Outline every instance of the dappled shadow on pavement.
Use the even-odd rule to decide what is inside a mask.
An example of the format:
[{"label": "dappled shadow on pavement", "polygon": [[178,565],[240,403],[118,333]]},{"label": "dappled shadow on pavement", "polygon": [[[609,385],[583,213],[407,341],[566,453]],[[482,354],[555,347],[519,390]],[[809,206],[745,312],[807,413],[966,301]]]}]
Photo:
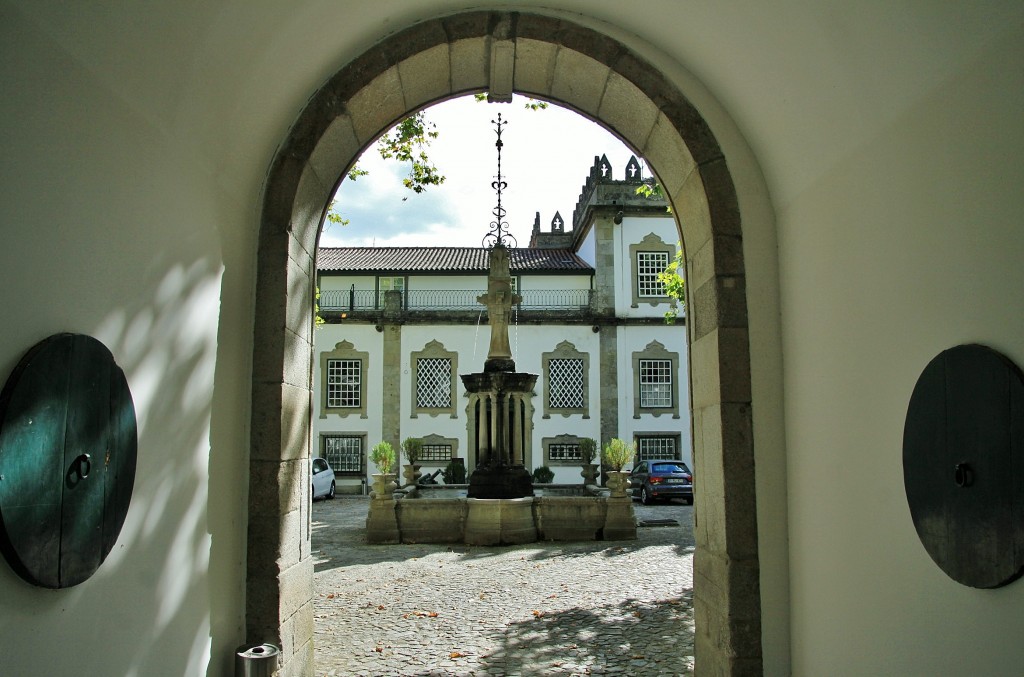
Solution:
[{"label": "dappled shadow on pavement", "polygon": [[588,674],[621,666],[626,674],[659,675],[678,675],[693,674],[693,623],[692,590],[685,590],[682,596],[653,600],[628,599],[620,603],[586,608],[575,608],[553,613],[536,611],[531,619],[510,624],[506,629],[501,646],[478,662],[480,669],[495,674]]}]

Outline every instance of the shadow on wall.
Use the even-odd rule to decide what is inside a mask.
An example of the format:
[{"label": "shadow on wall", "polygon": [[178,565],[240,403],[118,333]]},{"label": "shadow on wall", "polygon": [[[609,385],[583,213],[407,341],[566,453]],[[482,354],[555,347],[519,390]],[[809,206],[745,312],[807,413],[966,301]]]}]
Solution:
[{"label": "shadow on wall", "polygon": [[[233,649],[243,632],[237,619],[235,637],[211,637],[212,628],[224,626],[240,607],[244,589],[244,569],[227,570],[228,553],[241,551],[245,532],[234,518],[242,499],[246,473],[229,468],[245,468],[242,452],[233,460],[211,452],[214,371],[218,358],[217,340],[210,331],[220,313],[222,268],[206,260],[188,266],[170,264],[152,299],[133,315],[113,310],[91,333],[110,349],[129,382],[138,421],[138,463],[132,497],[125,523],[111,553],[91,578],[77,586],[60,590],[37,589],[21,580],[6,564],[0,567],[0,594],[5,601],[0,633],[5,639],[4,665],[36,674],[66,674],[71,664],[81,674],[152,674],[155,665],[165,674],[229,674]],[[210,579],[236,579],[236,590],[223,590]],[[40,651],[41,641],[60,640],[52,651]],[[102,647],[102,651],[66,651],[71,639],[75,648]]]}]

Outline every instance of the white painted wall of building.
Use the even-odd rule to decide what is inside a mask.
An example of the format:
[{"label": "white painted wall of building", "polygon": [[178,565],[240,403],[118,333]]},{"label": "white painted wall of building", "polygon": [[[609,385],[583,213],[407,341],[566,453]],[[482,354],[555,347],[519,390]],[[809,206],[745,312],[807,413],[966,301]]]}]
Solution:
[{"label": "white painted wall of building", "polygon": [[[322,435],[336,433],[366,433],[366,454],[370,448],[382,439],[382,410],[378,403],[382,402],[383,380],[383,334],[376,331],[374,325],[347,323],[343,324],[325,324],[318,328],[314,337],[316,348],[313,372],[312,453],[317,456],[324,456],[321,439]],[[367,406],[365,419],[357,414],[344,416],[334,413],[323,414],[321,405],[324,385],[324,374],[320,366],[320,353],[324,351],[330,352],[341,341],[351,342],[355,350],[368,353],[368,366],[365,373]],[[363,478],[340,475],[335,478],[340,491],[349,491],[360,485]],[[377,471],[371,462],[367,462],[367,478]]]},{"label": "white painted wall of building", "polygon": [[[636,308],[632,307],[633,292],[632,261],[630,246],[641,242],[649,233],[653,233],[675,249],[679,238],[673,217],[667,215],[663,217],[648,217],[628,216],[624,218],[622,224],[613,229],[614,252],[617,268],[625,272],[617,276],[615,303],[615,316],[626,317],[661,317],[669,307],[669,302],[658,300],[653,303],[649,301],[641,301]],[[673,259],[670,255],[669,262]]]},{"label": "white painted wall of building", "polygon": [[[632,441],[637,433],[649,433],[667,432],[680,434],[680,457],[693,469],[689,390],[688,359],[686,348],[686,331],[684,325],[662,326],[618,327],[619,349],[618,359],[620,378],[619,430],[621,439]],[[637,377],[633,373],[632,360],[634,352],[642,351],[653,341],[658,341],[670,352],[678,353],[674,377],[679,400],[678,419],[670,413],[657,415],[642,413],[635,417],[634,381]]]}]

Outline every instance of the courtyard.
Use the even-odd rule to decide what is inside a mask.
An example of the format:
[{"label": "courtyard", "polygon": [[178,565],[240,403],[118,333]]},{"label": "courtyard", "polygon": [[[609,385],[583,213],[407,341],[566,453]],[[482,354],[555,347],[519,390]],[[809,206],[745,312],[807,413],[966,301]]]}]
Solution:
[{"label": "courtyard", "polygon": [[317,675],[683,675],[692,674],[694,625],[692,605],[693,507],[678,503],[648,506],[634,505],[639,524],[637,540],[570,543],[540,543],[509,547],[473,547],[461,545],[366,545],[364,527],[369,501],[365,498],[342,498],[312,504],[312,552],[314,559],[315,658]]}]

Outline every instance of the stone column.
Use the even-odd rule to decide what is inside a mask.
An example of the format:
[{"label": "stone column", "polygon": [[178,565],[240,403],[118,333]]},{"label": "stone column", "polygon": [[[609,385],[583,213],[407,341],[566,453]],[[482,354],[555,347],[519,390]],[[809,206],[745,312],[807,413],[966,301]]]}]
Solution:
[{"label": "stone column", "polygon": [[511,431],[509,430],[511,398],[509,393],[499,395],[501,407],[501,416],[498,434],[500,442],[498,449],[500,456],[500,463],[503,465],[510,465],[512,452],[511,443]]},{"label": "stone column", "polygon": [[511,461],[512,465],[523,465],[523,460],[522,433],[523,419],[522,415],[523,409],[522,396],[516,393],[513,397],[513,423],[512,438]]},{"label": "stone column", "polygon": [[489,457],[489,449],[488,438],[489,430],[487,410],[487,400],[483,397],[476,394],[477,406],[477,417],[476,421],[477,427],[477,460],[478,464],[487,464]]},{"label": "stone column", "polygon": [[489,431],[488,462],[493,462],[500,459],[495,458],[495,452],[498,448],[498,434],[497,418],[499,415],[499,402],[495,391],[488,394],[488,401],[490,405],[490,415],[487,420]]}]

